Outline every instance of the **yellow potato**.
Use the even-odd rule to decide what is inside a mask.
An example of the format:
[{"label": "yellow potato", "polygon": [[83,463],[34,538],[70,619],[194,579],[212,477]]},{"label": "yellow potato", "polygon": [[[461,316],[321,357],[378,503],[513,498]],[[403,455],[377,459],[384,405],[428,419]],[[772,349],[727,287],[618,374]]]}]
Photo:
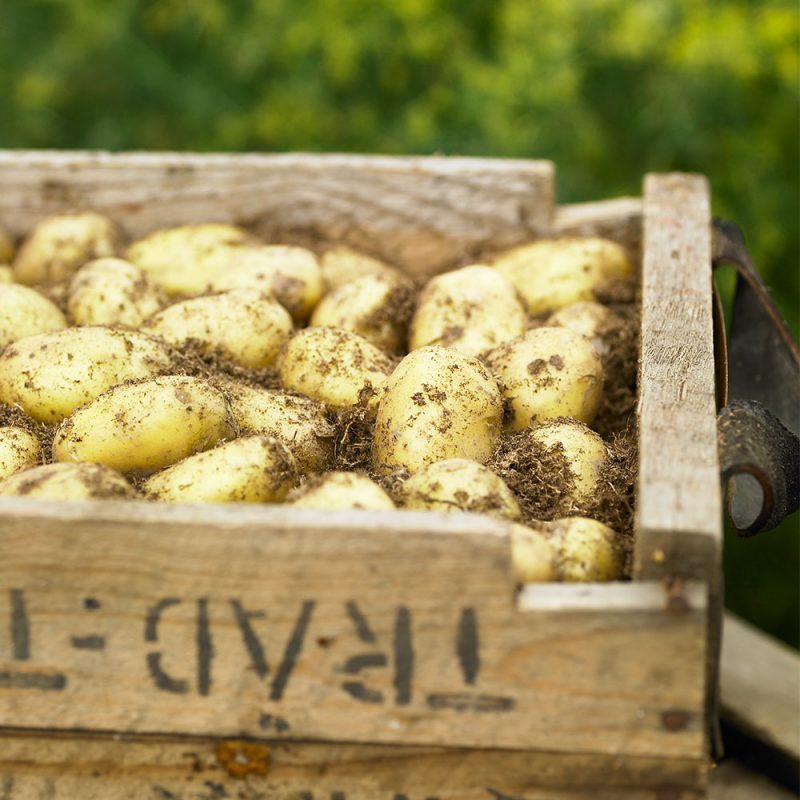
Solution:
[{"label": "yellow potato", "polygon": [[13,259],[15,250],[13,240],[11,236],[4,228],[0,227],[0,264],[10,264]]},{"label": "yellow potato", "polygon": [[414,351],[404,358],[391,375],[379,405],[372,454],[374,468],[382,475],[401,469],[414,473],[433,463],[451,458],[469,458],[484,464],[489,459],[499,438],[503,408],[502,399],[496,383],[488,371],[478,360],[448,348],[430,346]]},{"label": "yellow potato", "polygon": [[486,467],[470,459],[454,458],[434,463],[409,478],[403,485],[401,492],[403,506],[410,509],[423,509],[446,512],[455,511],[467,511],[514,519],[519,519],[521,512],[513,493],[499,476]]},{"label": "yellow potato", "polygon": [[169,466],[197,452],[209,449],[222,439],[232,437],[233,431],[224,394],[203,380],[184,376],[165,376],[116,386],[79,409],[58,428],[53,444],[53,458],[58,461],[85,461],[103,464],[121,472],[149,473]]},{"label": "yellow potato", "polygon": [[166,303],[166,298],[160,288],[150,280],[142,270],[129,262],[118,258],[102,258],[87,263],[77,271],[69,285],[67,306],[68,314],[75,325],[116,325],[138,328],[148,318],[160,310]]},{"label": "yellow potato", "polygon": [[581,237],[539,241],[518,247],[499,255],[492,265],[514,284],[522,296],[531,314],[547,313],[579,301],[596,299],[595,290],[606,281],[633,278],[633,266],[624,249],[615,242],[601,238]]},{"label": "yellow potato", "polygon": [[278,440],[268,436],[252,436],[234,440],[189,457],[151,476],[143,485],[143,492],[152,499],[169,502],[200,503],[256,502],[278,502],[284,498],[297,476],[295,461],[288,449]]},{"label": "yellow potato", "polygon": [[227,251],[219,250],[211,254],[210,259],[218,264],[217,272],[210,282],[209,287],[215,291],[234,289],[256,289],[271,295],[288,310],[296,322],[305,322],[322,296],[322,279],[319,263],[314,253],[306,248],[289,245],[264,245],[237,248]]},{"label": "yellow potato", "polygon": [[13,268],[9,266],[5,265],[0,265],[0,284],[11,284],[15,282]]},{"label": "yellow potato", "polygon": [[321,403],[306,397],[287,394],[281,391],[249,386],[241,382],[227,381],[219,384],[228,398],[233,418],[242,434],[264,434],[275,437],[289,448],[301,473],[320,472],[330,467],[334,452],[334,426],[328,421],[326,407]]},{"label": "yellow potato", "polygon": [[114,330],[102,327],[79,327],[25,338],[10,345],[0,355],[0,401],[10,405],[18,405],[30,416],[37,420],[49,423],[60,421],[80,406],[91,401],[111,387],[124,382],[170,371],[171,355],[166,345],[151,337],[135,331]]},{"label": "yellow potato", "polygon": [[618,315],[602,304],[592,301],[581,301],[565,307],[551,315],[547,321],[547,326],[565,327],[588,338],[600,356],[606,355],[609,351],[609,346],[603,334],[621,325],[622,321]]},{"label": "yellow potato", "polygon": [[379,485],[364,475],[352,472],[329,472],[311,480],[299,491],[298,496],[290,502],[293,507],[326,510],[353,509],[392,510],[396,507],[391,499]]},{"label": "yellow potato", "polygon": [[0,284],[0,349],[15,341],[39,334],[60,330],[67,326],[67,321],[58,307],[50,300],[35,290],[18,284]]},{"label": "yellow potato", "polygon": [[245,368],[263,368],[272,364],[281,348],[288,340],[292,331],[292,319],[284,308],[268,296],[256,290],[237,290],[187,300],[171,305],[154,316],[143,325],[143,331],[159,336],[175,345],[182,345],[192,340],[200,344],[205,353],[216,352]]},{"label": "yellow potato", "polygon": [[311,326],[340,328],[357,333],[385,352],[397,353],[405,350],[408,322],[413,306],[413,289],[410,281],[392,276],[365,275],[341,286],[326,294],[315,308],[310,320]]},{"label": "yellow potato", "polygon": [[79,212],[48,217],[40,222],[22,245],[13,263],[16,279],[20,283],[28,285],[60,282],[69,279],[81,266],[94,259],[116,255],[122,244],[121,233],[114,223],[105,216],[92,212]]},{"label": "yellow potato", "polygon": [[253,237],[240,227],[224,223],[211,222],[191,225],[184,225],[156,231],[134,243],[127,251],[125,258],[141,269],[170,295],[196,295],[204,292],[211,281],[227,263],[216,256],[217,251],[227,251],[254,241]]},{"label": "yellow potato", "polygon": [[421,296],[411,324],[408,349],[413,350],[429,345],[452,347],[470,356],[479,356],[502,343],[520,335],[526,330],[527,314],[514,286],[496,270],[484,265],[472,265],[437,276],[428,283]]},{"label": "yellow potato", "polygon": [[291,338],[278,360],[279,377],[283,387],[320,401],[333,408],[343,408],[363,402],[375,401],[394,365],[392,359],[362,337],[354,333],[333,328],[305,328]]},{"label": "yellow potato", "polygon": [[556,550],[546,535],[539,530],[519,524],[511,524],[510,529],[512,568],[519,583],[546,582],[559,580],[560,576],[558,569],[558,558]]},{"label": "yellow potato", "polygon": [[599,356],[586,338],[566,328],[544,327],[530,330],[520,337],[504,344],[487,354],[485,361],[495,376],[508,405],[509,417],[506,422],[507,431],[517,432],[532,424],[559,417],[573,417],[587,424],[591,423],[597,412],[602,397],[603,369]]},{"label": "yellow potato", "polygon": [[107,467],[90,463],[60,463],[39,466],[16,473],[0,481],[0,496],[36,497],[41,499],[58,500],[114,499],[135,499],[138,494],[122,475]]},{"label": "yellow potato", "polygon": [[337,246],[323,252],[320,258],[320,264],[324,290],[330,292],[343,285],[358,278],[368,275],[391,278],[400,278],[404,273],[382,261],[359,252],[345,246]]},{"label": "yellow potato", "polygon": [[598,492],[602,471],[608,459],[608,449],[601,437],[581,422],[575,419],[566,421],[551,421],[530,429],[529,434],[531,440],[547,448],[558,447],[562,452],[574,480],[574,485],[570,487],[567,499],[574,505],[584,504],[593,498]]},{"label": "yellow potato", "polygon": [[23,428],[14,425],[0,427],[0,479],[5,478],[21,470],[30,468],[40,463],[41,455],[41,443],[35,435]]},{"label": "yellow potato", "polygon": [[622,561],[617,545],[617,534],[610,528],[595,520],[582,517],[568,517],[548,523],[539,523],[557,553],[557,570],[561,579],[570,582],[598,582],[615,580],[622,576]]}]

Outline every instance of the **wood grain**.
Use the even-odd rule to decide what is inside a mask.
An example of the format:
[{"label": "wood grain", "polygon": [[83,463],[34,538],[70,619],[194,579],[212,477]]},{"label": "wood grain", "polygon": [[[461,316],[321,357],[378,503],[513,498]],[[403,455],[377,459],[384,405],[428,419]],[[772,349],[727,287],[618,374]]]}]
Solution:
[{"label": "wood grain", "polygon": [[[279,508],[191,508],[115,502],[48,503],[6,498],[0,505],[0,620],[11,620],[8,630],[0,630],[0,673],[6,675],[0,725],[132,732],[267,736],[338,741],[536,749],[698,758],[704,757],[705,592],[692,590],[677,607],[657,584],[628,585],[623,603],[618,585],[594,586],[591,607],[582,598],[585,587],[561,585],[558,605],[549,600],[554,589],[541,588],[546,601],[537,606],[537,587],[527,590],[522,610],[516,609],[505,526],[483,516],[369,512],[305,513]],[[607,592],[615,600],[607,613],[602,599]]]},{"label": "wood grain", "polygon": [[645,179],[641,357],[639,387],[640,460],[637,505],[637,532],[634,569],[636,578],[678,577],[707,579],[715,584],[720,571],[721,535],[720,480],[717,453],[710,252],[710,212],[708,183],[704,177],[693,174],[648,175]]},{"label": "wood grain", "polygon": [[698,761],[577,754],[532,753],[523,751],[471,750],[312,743],[217,741],[206,739],[165,739],[122,736],[114,738],[74,734],[68,737],[0,733],[0,797],[6,800],[212,800],[223,797],[244,800],[503,800],[588,800],[702,800],[707,768]]},{"label": "wood grain", "polygon": [[553,165],[546,161],[466,158],[288,154],[280,155],[210,155],[167,153],[40,152],[0,151],[0,222],[19,237],[45,216],[70,209],[92,208],[110,215],[134,238],[160,227],[209,220],[231,221],[244,224],[272,241],[291,241],[298,237],[330,242],[344,242],[389,260],[414,275],[428,275],[469,260],[478,251],[508,247],[550,232],[553,224]]}]

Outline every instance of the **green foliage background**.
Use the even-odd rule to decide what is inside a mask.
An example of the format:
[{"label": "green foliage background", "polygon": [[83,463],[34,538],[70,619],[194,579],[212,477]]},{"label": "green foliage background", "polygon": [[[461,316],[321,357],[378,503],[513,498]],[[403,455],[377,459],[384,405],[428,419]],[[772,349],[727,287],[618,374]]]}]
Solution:
[{"label": "green foliage background", "polygon": [[[712,180],[715,213],[738,221],[796,337],[798,326],[799,119],[800,17],[796,0],[416,0],[263,0],[4,0],[0,5],[0,146],[14,148],[66,148],[284,151],[288,150],[455,154],[550,158],[557,163],[560,202],[640,193],[645,171],[702,171]],[[798,537],[796,519],[761,541],[730,542],[726,557],[729,605],[797,646]]]}]

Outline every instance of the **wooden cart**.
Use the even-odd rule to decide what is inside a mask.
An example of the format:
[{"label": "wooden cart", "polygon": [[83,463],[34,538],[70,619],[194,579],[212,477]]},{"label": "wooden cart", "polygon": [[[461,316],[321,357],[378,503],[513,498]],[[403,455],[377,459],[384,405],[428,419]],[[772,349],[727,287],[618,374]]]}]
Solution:
[{"label": "wooden cart", "polygon": [[566,206],[554,206],[554,168],[549,162],[437,158],[0,152],[0,221],[20,236],[46,214],[82,206],[106,212],[134,236],[167,225],[211,219],[236,221],[269,238],[312,236],[353,245],[393,261],[414,275],[433,274],[485,251],[547,235],[577,233],[609,236],[625,244],[642,264],[643,310],[639,400],[640,460],[634,581],[623,584],[514,586],[506,525],[483,516],[361,512],[322,513],[274,507],[175,507],[125,502],[64,503],[6,499],[0,504],[0,798],[91,798],[345,800],[633,800],[686,800],[706,797],[719,609],[721,507],[716,442],[708,184],[701,175],[647,175],[642,197]]}]

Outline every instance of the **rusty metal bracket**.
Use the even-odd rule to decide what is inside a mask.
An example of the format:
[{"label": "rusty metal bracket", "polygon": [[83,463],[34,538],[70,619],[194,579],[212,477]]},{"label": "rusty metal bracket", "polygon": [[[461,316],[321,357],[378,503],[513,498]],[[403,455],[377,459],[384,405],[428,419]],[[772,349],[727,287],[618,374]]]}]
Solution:
[{"label": "rusty metal bracket", "polygon": [[712,265],[730,264],[737,269],[738,275],[731,328],[726,353],[719,303],[715,301],[715,329],[719,391],[723,404],[730,398],[730,403],[719,415],[720,459],[723,478],[728,488],[728,511],[740,535],[751,535],[772,529],[799,507],[800,459],[800,351],[781,317],[745,247],[743,235],[734,223],[714,219],[712,234]]}]

